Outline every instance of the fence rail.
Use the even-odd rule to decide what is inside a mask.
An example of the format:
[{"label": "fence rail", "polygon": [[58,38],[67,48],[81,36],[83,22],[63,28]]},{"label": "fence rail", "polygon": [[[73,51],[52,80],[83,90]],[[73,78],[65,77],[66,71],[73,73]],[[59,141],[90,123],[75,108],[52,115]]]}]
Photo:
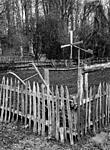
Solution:
[{"label": "fence rail", "polygon": [[90,131],[95,133],[99,131],[110,122],[110,118],[109,114],[110,110],[110,84],[106,83],[100,83],[97,89],[94,85],[94,87],[87,88],[82,94],[86,96],[81,99],[80,105],[78,102],[78,98],[77,96],[72,100],[69,95],[68,88],[61,85],[60,87],[56,86],[56,88],[51,87],[52,95],[49,91],[49,88],[34,82],[32,88],[29,81],[26,84],[26,86],[22,85],[17,79],[7,78],[3,77],[2,83],[0,86],[0,120],[2,121],[9,122],[14,121],[18,122],[19,121],[30,128],[32,128],[34,133],[35,132],[43,136],[55,137],[57,140],[62,142],[69,141],[72,146],[75,143],[74,138],[81,137]]}]

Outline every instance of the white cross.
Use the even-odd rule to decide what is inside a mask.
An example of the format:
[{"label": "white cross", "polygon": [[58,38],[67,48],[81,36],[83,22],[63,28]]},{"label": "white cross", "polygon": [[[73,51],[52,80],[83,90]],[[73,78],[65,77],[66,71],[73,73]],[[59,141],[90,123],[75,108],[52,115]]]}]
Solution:
[{"label": "white cross", "polygon": [[[73,43],[73,31],[71,29],[70,34],[70,44],[62,45],[61,44],[61,48],[69,47],[70,46],[71,47],[70,58],[71,60],[72,58],[72,48],[73,46],[77,48],[79,49],[77,50],[81,50],[88,53],[93,54],[93,50],[87,49],[89,50],[86,50],[77,46],[75,46],[84,42],[82,41],[80,41]],[[80,59],[79,57],[78,60]]]}]

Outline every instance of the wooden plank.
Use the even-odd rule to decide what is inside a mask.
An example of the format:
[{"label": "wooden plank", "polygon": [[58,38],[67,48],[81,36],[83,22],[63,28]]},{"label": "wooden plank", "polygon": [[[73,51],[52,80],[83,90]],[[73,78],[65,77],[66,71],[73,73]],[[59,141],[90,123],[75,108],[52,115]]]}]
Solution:
[{"label": "wooden plank", "polygon": [[13,114],[12,121],[14,121],[15,110],[16,102],[16,84],[17,82],[15,77],[14,87],[14,91],[13,100]]},{"label": "wooden plank", "polygon": [[12,121],[11,120],[11,114],[12,102],[12,77],[10,80],[10,84],[11,88],[9,90],[9,113],[8,122]]},{"label": "wooden plank", "polygon": [[96,129],[98,132],[99,128],[99,108],[100,110],[99,103],[100,91],[100,86],[99,84],[98,91],[97,95],[98,95],[96,99]]},{"label": "wooden plank", "polygon": [[89,108],[88,121],[88,127],[90,131],[91,121],[91,106],[92,94],[92,87],[90,87],[89,96]]},{"label": "wooden plank", "polygon": [[[45,110],[46,112],[45,107],[46,107],[44,93],[44,86],[46,85],[42,84],[41,88],[42,102],[42,136],[45,136],[45,125],[46,121],[45,123],[46,120],[45,115]],[[47,100],[48,102],[48,97]],[[48,94],[48,93],[47,92],[47,94]],[[49,112],[48,111],[48,113],[49,113]]]},{"label": "wooden plank", "polygon": [[108,82],[108,123],[110,123],[110,84]]},{"label": "wooden plank", "polygon": [[100,93],[99,97],[100,95],[99,106],[100,106],[99,117],[100,121],[99,119],[100,132],[101,131],[102,125],[102,86],[100,82],[99,86],[100,90],[99,95]]},{"label": "wooden plank", "polygon": [[106,104],[105,109],[106,109],[105,112],[105,124],[107,127],[108,123],[108,83],[106,83],[106,99],[105,106]]},{"label": "wooden plank", "polygon": [[52,88],[52,134],[54,138],[55,136],[55,101],[54,94],[53,85]]},{"label": "wooden plank", "polygon": [[83,80],[82,69],[83,68],[79,67],[78,74],[78,119],[77,128],[79,139],[80,137],[80,133],[83,133],[83,129],[84,131],[83,126],[84,126],[82,122],[84,122],[84,117],[83,120],[81,120],[81,116],[84,114],[80,115],[80,107],[81,103],[84,103],[82,102],[83,98]]},{"label": "wooden plank", "polygon": [[24,110],[25,112],[24,101],[25,103],[24,96],[24,92],[23,91],[24,87],[22,83],[21,88],[21,113],[22,111],[21,120],[22,124],[23,122],[23,117],[25,113]]},{"label": "wooden plank", "polygon": [[[1,116],[1,123],[3,120],[4,111],[5,103],[5,88],[3,87],[3,103],[2,107]],[[3,77],[3,84],[2,82],[3,86],[6,84],[5,83],[5,77]]]},{"label": "wooden plank", "polygon": [[5,117],[4,121],[7,122],[7,114],[8,102],[8,94],[9,82],[9,78],[7,78],[6,83],[6,91],[5,104],[6,102],[5,107]]},{"label": "wooden plank", "polygon": [[19,103],[20,98],[19,94],[21,93],[19,93],[20,87],[20,83],[18,79],[17,86],[17,112],[16,123],[18,121],[19,111],[19,107],[20,101]]},{"label": "wooden plank", "polygon": [[86,112],[85,125],[85,133],[87,133],[88,121],[88,101],[87,103],[88,97],[88,73],[85,73],[85,90],[86,104]]},{"label": "wooden plank", "polygon": [[32,105],[31,92],[31,88],[30,81],[28,81],[28,85],[29,95],[29,112],[30,116],[29,121],[29,127],[31,130],[31,126],[32,114]]},{"label": "wooden plank", "polygon": [[[62,114],[63,116],[62,117],[63,118],[63,131],[62,134],[64,134],[64,135],[62,135],[62,142],[65,142],[63,141],[65,139],[67,140],[67,132],[66,132],[66,112],[65,112],[65,103],[64,103],[64,89],[63,86],[61,85],[60,91],[61,91],[61,109],[62,109]],[[64,136],[64,137],[63,137]]]},{"label": "wooden plank", "polygon": [[36,106],[37,108],[36,99],[36,95],[38,99],[38,94],[39,86],[37,82],[37,94],[36,91],[36,86],[34,81],[33,84],[33,109],[34,121],[33,132],[36,132],[37,130],[37,119],[36,121],[37,117],[37,110]]},{"label": "wooden plank", "polygon": [[96,101],[95,97],[96,93],[96,86],[94,84],[93,89],[93,113],[92,111],[93,115],[93,131],[95,135],[96,133]]},{"label": "wooden plank", "polygon": [[28,83],[26,81],[25,92],[25,108],[24,106],[25,110],[25,127],[27,124],[27,111],[28,107],[27,109],[28,105]]},{"label": "wooden plank", "polygon": [[38,133],[40,136],[41,132],[41,119],[40,110],[41,112],[40,107],[41,109],[40,100],[40,95],[39,84],[37,82],[37,94],[38,106],[38,110],[37,108],[38,112]]},{"label": "wooden plank", "polygon": [[66,96],[67,110],[68,119],[69,127],[69,132],[70,140],[70,144],[73,145],[74,144],[72,130],[72,117],[70,108],[69,97],[69,92],[67,86],[66,88]]},{"label": "wooden plank", "polygon": [[0,107],[2,104],[2,93],[4,80],[4,76],[2,79],[2,82],[0,88]]},{"label": "wooden plank", "polygon": [[56,92],[55,90],[56,94],[55,92],[56,96],[56,139],[59,140],[59,129],[60,125],[59,112],[59,93],[58,86],[56,86]]},{"label": "wooden plank", "polygon": [[52,135],[52,119],[51,112],[52,110],[50,100],[50,94],[49,89],[50,91],[49,86],[48,84],[47,89],[47,98],[48,112],[48,120],[49,122],[48,127],[49,131],[48,129],[49,133],[48,132],[49,139]]},{"label": "wooden plank", "polygon": [[105,94],[104,96],[105,92],[105,82],[103,82],[102,85],[102,109],[101,107],[102,111],[102,127],[104,127],[104,117],[105,113],[104,115],[105,105]]}]

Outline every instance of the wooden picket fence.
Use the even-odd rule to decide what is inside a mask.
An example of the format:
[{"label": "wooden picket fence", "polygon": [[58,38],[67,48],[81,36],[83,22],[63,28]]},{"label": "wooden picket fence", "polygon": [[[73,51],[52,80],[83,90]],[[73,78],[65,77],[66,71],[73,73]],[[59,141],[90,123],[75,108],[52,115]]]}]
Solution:
[{"label": "wooden picket fence", "polygon": [[51,138],[54,137],[55,139],[64,143],[66,141],[73,145],[76,139],[83,137],[86,133],[91,132],[95,133],[101,131],[104,127],[108,125],[110,121],[109,113],[110,107],[110,84],[106,83],[100,83],[98,87],[94,86],[95,87],[90,87],[87,91],[83,91],[83,99],[78,103],[79,98],[77,95],[72,98],[70,98],[69,92],[67,87],[60,86],[60,87],[56,86],[55,88],[51,87],[51,93],[49,88],[34,82],[32,84],[28,81],[25,86],[21,84],[19,80],[10,78],[3,77],[2,83],[0,86],[0,120],[6,122],[21,122],[26,128],[27,126],[31,129],[36,133],[43,136],[47,136]]}]

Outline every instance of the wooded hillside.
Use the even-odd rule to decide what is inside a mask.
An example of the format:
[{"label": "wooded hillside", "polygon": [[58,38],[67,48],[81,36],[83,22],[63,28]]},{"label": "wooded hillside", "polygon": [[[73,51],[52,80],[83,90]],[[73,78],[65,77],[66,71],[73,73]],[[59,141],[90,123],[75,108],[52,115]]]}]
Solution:
[{"label": "wooded hillside", "polygon": [[[7,54],[6,50],[10,51],[10,53],[19,56],[24,55],[24,53],[30,54],[35,56],[35,59],[39,59],[41,54],[46,54],[47,58],[52,59],[50,58],[57,59],[61,59],[65,58],[65,59],[69,58],[70,54],[70,48],[61,49],[61,44],[69,44],[69,30],[73,30],[73,41],[76,42],[80,40],[83,40],[82,48],[89,49],[87,48],[94,50],[94,57],[106,57],[110,56],[110,52],[109,48],[110,46],[109,42],[110,36],[110,0],[109,0],[104,4],[98,0],[94,0],[90,1],[85,0],[81,2],[80,0],[21,0],[0,0],[0,41],[2,50],[2,54]],[[77,52],[73,47],[73,59],[77,58]],[[90,56],[84,53],[83,52],[82,57],[84,58]]]}]

